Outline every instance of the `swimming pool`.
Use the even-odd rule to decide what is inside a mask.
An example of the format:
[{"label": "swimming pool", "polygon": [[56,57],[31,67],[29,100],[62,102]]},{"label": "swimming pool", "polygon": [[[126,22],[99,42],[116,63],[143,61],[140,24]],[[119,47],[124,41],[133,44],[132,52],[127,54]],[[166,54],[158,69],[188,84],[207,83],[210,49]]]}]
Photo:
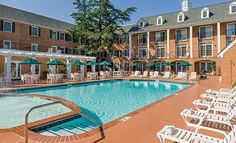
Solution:
[{"label": "swimming pool", "polygon": [[[26,114],[30,109],[31,108],[35,106],[52,102],[54,101],[50,100],[49,100],[36,97],[24,96],[0,96],[0,129],[3,128],[9,128],[17,126],[24,124],[24,119]],[[33,112],[32,113],[29,117],[29,121],[31,122],[51,117],[65,113],[70,112],[71,110],[60,104],[55,104],[55,105],[37,110]]]},{"label": "swimming pool", "polygon": [[[81,109],[83,113],[96,120],[104,124],[114,120],[125,115],[166,97],[179,91],[191,86],[190,84],[184,84],[169,82],[156,81],[134,80],[112,80],[108,81],[95,82],[71,85],[42,88],[28,90],[18,91],[18,93],[27,93],[44,95],[57,97],[64,98],[78,105]],[[75,120],[81,120],[80,118]]]}]

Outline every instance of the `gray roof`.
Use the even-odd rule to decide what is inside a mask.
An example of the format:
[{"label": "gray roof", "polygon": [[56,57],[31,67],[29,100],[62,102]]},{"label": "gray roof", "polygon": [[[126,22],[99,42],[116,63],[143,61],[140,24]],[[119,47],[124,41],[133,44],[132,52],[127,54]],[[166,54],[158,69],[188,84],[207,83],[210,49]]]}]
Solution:
[{"label": "gray roof", "polygon": [[[187,19],[183,22],[177,22],[177,16],[181,11],[170,13],[159,15],[143,18],[142,18],[138,21],[143,20],[144,20],[148,23],[147,26],[143,27],[144,28],[139,28],[139,26],[138,22],[135,24],[133,26],[130,30],[129,32],[137,32],[154,30],[173,29],[180,27],[183,27],[192,25],[196,25],[209,24],[217,22],[230,21],[236,20],[236,14],[229,14],[229,4],[230,4],[234,1],[228,1],[230,2],[226,2],[212,5],[196,8],[190,9],[189,11],[183,12],[185,14],[186,18]],[[201,19],[201,10],[206,7],[209,8],[210,13],[210,17],[206,19]],[[164,23],[163,25],[157,25],[156,21],[159,16],[162,16]]]},{"label": "gray roof", "polygon": [[56,30],[66,32],[69,28],[73,27],[73,24],[65,22],[51,18],[44,16],[43,16],[29,12],[25,11],[10,7],[0,4],[0,19],[8,19],[14,21],[14,20],[17,21],[26,23],[31,24],[37,26],[39,26]]}]

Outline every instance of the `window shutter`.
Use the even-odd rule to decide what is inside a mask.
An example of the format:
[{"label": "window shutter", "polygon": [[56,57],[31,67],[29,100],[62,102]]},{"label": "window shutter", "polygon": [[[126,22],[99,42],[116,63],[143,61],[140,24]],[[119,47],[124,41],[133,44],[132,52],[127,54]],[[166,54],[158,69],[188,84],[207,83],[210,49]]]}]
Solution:
[{"label": "window shutter", "polygon": [[0,20],[0,29],[2,32],[3,28],[3,20]]},{"label": "window shutter", "polygon": [[30,26],[29,29],[29,35],[32,35],[32,32],[31,34],[32,30],[32,26]]},{"label": "window shutter", "polygon": [[38,28],[38,37],[42,36],[41,35],[41,28]]},{"label": "window shutter", "polygon": [[12,23],[12,31],[14,34],[15,30],[15,23]]},{"label": "window shutter", "polygon": [[65,41],[68,41],[69,36],[66,32],[65,37]]},{"label": "window shutter", "polygon": [[60,33],[58,31],[57,33],[57,40],[59,40],[59,39],[60,35],[59,37]]},{"label": "window shutter", "polygon": [[50,39],[52,39],[52,31],[50,29]]}]

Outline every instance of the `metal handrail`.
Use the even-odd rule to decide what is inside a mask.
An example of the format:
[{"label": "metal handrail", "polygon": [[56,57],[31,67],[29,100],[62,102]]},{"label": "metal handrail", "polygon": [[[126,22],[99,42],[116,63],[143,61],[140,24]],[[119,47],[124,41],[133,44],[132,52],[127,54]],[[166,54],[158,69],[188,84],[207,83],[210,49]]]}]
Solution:
[{"label": "metal handrail", "polygon": [[[33,107],[29,110],[25,116],[25,143],[28,143],[28,118],[30,114],[33,110],[39,109],[41,108],[50,106],[55,104],[59,104],[59,103],[69,108],[71,108],[67,106],[67,105],[60,101],[57,101],[53,102],[45,104],[40,105]],[[89,120],[92,121],[92,122],[97,124],[101,126],[103,124],[93,119],[82,113],[77,113],[80,115],[83,117],[84,117]]]}]

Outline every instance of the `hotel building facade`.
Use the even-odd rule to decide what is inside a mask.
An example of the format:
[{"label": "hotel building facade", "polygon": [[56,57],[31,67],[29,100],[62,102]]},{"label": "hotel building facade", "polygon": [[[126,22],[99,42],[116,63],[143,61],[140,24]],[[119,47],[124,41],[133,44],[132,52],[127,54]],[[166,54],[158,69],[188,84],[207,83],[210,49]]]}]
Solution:
[{"label": "hotel building facade", "polygon": [[[166,71],[167,67],[160,66],[165,62],[170,62],[176,65],[170,68],[173,72],[184,71],[194,71],[199,74],[205,72],[211,75],[221,76],[223,81],[228,84],[232,84],[236,79],[236,62],[234,67],[236,50],[235,46],[236,28],[236,2],[232,1],[196,8],[191,8],[191,2],[188,0],[182,0],[182,10],[177,12],[169,13],[143,18],[134,24],[123,27],[125,33],[121,35],[119,39],[114,39],[114,45],[107,51],[97,53],[97,58],[112,61],[116,68],[130,71],[133,69],[130,63],[137,62],[141,62],[142,66],[138,67],[138,71],[151,70],[146,64],[153,61],[159,63],[159,66],[150,68],[153,70]],[[72,60],[81,60],[83,61],[96,60],[92,57],[81,56],[81,53],[75,48],[81,43],[80,39],[69,34],[68,29],[73,26],[72,24],[16,9],[2,5],[0,5],[0,64],[0,73],[4,73],[13,79],[20,79],[20,74],[29,72],[28,67],[19,65],[18,62],[30,57],[34,57],[41,62],[45,63],[53,59],[60,59],[68,63]],[[35,67],[36,71],[45,74],[48,68],[46,64],[43,64],[39,67]],[[193,65],[189,67],[179,67],[177,64],[184,61]],[[72,71],[78,70],[73,68],[68,70]],[[7,64],[9,60],[12,65]]]}]

